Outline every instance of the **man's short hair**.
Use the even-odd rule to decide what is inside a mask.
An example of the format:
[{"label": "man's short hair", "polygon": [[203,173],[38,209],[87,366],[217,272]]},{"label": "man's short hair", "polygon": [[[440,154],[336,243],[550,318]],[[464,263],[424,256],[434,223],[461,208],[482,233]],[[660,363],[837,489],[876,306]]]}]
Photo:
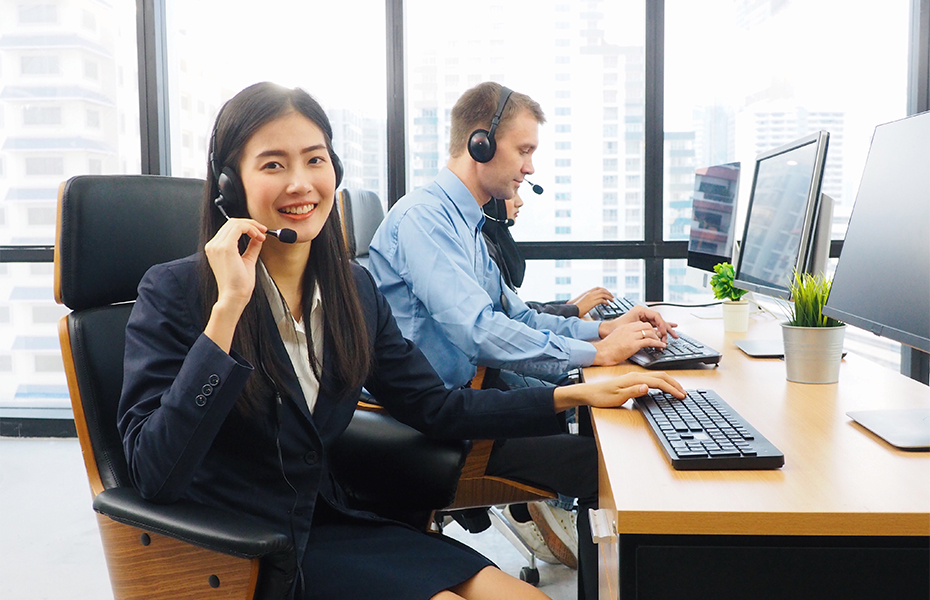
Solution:
[{"label": "man's short hair", "polygon": [[[484,82],[466,91],[457,101],[452,109],[449,153],[454,158],[467,151],[467,143],[473,131],[477,129],[489,129],[499,104],[502,86],[495,82]],[[501,135],[507,128],[512,117],[523,110],[528,110],[541,125],[547,121],[539,104],[527,95],[514,91],[506,104],[495,133],[495,138]]]}]

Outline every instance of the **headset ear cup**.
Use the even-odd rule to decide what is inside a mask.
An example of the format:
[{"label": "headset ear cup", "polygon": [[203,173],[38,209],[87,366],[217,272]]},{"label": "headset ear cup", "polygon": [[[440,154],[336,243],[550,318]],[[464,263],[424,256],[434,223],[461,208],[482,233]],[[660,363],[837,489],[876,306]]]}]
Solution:
[{"label": "headset ear cup", "polygon": [[489,136],[489,131],[482,129],[477,129],[471,134],[468,144],[468,150],[471,157],[476,161],[480,163],[488,163],[493,157],[496,149],[496,145],[493,138]]},{"label": "headset ear cup", "polygon": [[233,169],[229,167],[224,167],[221,172],[218,178],[218,186],[223,205],[228,214],[233,217],[244,218],[247,214],[244,188],[240,179]]},{"label": "headset ear cup", "polygon": [[335,188],[333,189],[338,189],[344,177],[344,166],[340,158],[334,152],[331,154],[335,175]]}]

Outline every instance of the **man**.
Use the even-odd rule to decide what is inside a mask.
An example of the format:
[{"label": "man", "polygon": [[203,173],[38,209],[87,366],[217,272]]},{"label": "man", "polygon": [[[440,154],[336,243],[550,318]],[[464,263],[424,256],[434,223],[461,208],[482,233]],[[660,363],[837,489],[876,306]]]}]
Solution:
[{"label": "man", "polygon": [[[508,199],[514,195],[525,176],[534,173],[532,157],[538,145],[538,127],[546,118],[536,101],[489,81],[466,91],[453,108],[450,141],[450,160],[431,185],[409,193],[392,208],[374,236],[370,249],[370,271],[388,300],[401,331],[422,350],[449,388],[468,386],[479,365],[491,368],[483,386],[544,385],[525,376],[556,380],[574,367],[617,364],[645,346],[665,347],[664,338],[675,324],[666,324],[657,313],[641,306],[612,322],[596,322],[539,313],[528,308],[512,290],[502,283],[501,272],[490,259],[481,230],[485,217],[481,207],[492,198]],[[544,438],[497,441],[489,461],[488,474],[515,479],[578,498],[579,598],[597,598],[596,552],[590,534],[587,509],[597,505],[596,448],[592,437],[566,434]],[[550,525],[561,519],[543,508]]]}]

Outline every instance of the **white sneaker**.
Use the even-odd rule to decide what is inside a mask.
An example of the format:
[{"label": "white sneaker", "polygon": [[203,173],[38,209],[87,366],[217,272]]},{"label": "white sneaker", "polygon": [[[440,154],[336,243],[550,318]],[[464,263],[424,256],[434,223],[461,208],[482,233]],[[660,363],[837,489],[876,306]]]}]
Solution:
[{"label": "white sneaker", "polygon": [[536,558],[544,562],[552,564],[561,564],[561,562],[551,551],[533,520],[526,522],[519,522],[512,516],[509,505],[504,507],[502,513],[509,524],[524,543],[533,553]]},{"label": "white sneaker", "polygon": [[577,517],[575,512],[552,506],[546,502],[528,503],[528,511],[552,554],[563,564],[572,569],[577,569],[578,559]]}]

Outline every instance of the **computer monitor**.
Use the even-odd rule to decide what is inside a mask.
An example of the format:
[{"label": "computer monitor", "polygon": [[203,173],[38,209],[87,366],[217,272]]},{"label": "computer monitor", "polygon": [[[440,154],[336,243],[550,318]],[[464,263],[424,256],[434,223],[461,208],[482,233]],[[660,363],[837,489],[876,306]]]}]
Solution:
[{"label": "computer monitor", "polygon": [[911,117],[876,126],[840,257],[838,262],[824,314],[923,351],[930,352],[930,111]]},{"label": "computer monitor", "polygon": [[815,274],[824,271],[829,253],[832,199],[820,193],[828,147],[829,132],[820,131],[757,156],[734,285],[738,288],[784,299],[790,299],[789,285],[794,272]]},{"label": "computer monitor", "polygon": [[736,162],[699,168],[695,172],[694,191],[692,197],[692,217],[689,238],[687,265],[700,270],[712,272],[715,265],[722,262],[732,262],[735,233],[736,202],[739,182],[740,163]]}]

